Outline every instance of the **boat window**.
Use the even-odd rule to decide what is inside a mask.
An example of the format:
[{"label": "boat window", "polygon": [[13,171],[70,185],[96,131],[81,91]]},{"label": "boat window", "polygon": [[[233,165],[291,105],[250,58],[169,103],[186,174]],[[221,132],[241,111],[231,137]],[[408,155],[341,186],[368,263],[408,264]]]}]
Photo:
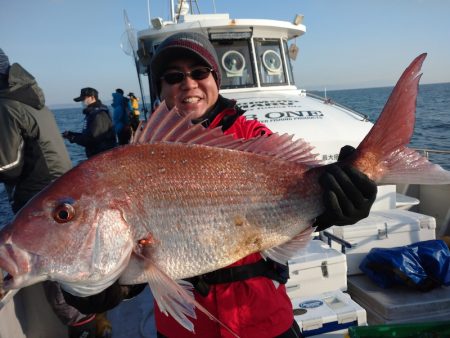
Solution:
[{"label": "boat window", "polygon": [[265,86],[270,85],[284,85],[288,83],[285,75],[285,69],[283,61],[281,45],[280,44],[280,40],[275,40],[255,39],[255,46],[256,50],[258,67],[261,85]]},{"label": "boat window", "polygon": [[212,41],[218,55],[218,58],[222,74],[222,78],[221,89],[225,89],[249,87],[254,87],[255,85],[254,74],[252,68],[249,40],[230,40],[216,40]]},{"label": "boat window", "polygon": [[293,73],[292,64],[291,59],[289,55],[289,51],[288,44],[286,40],[284,40],[283,43],[284,48],[287,62],[288,63],[287,68],[289,76],[289,81],[291,85],[295,84]]}]

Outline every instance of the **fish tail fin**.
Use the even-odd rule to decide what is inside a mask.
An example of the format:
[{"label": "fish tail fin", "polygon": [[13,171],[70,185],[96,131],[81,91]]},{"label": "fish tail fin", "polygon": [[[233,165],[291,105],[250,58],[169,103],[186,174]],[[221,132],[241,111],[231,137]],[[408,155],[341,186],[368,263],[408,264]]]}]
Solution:
[{"label": "fish tail fin", "polygon": [[415,121],[416,102],[418,91],[418,86],[421,75],[421,67],[427,54],[423,53],[416,58],[403,73],[393,90],[380,116],[370,131],[360,144],[351,158],[348,159],[351,164],[363,172],[378,183],[440,184],[450,184],[450,173],[439,166],[431,163],[423,156],[406,146],[412,137]]}]

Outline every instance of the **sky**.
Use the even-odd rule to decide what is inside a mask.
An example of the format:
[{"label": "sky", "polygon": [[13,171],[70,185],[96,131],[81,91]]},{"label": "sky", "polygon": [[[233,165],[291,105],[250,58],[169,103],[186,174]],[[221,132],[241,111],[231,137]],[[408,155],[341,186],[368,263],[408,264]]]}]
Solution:
[{"label": "sky", "polygon": [[[201,12],[229,13],[231,18],[255,18],[293,21],[295,14],[303,14],[307,32],[295,42],[300,50],[297,58],[293,63],[295,80],[299,88],[310,90],[325,90],[393,86],[402,72],[413,59],[422,52],[428,52],[423,68],[422,84],[450,82],[450,1],[446,0],[257,0],[196,0]],[[139,89],[134,60],[121,49],[125,29],[123,15],[125,9],[132,25],[138,31],[148,27],[147,0],[0,0],[0,46],[9,57],[11,63],[17,62],[34,75],[45,94],[47,105],[54,106],[73,103],[81,88],[89,86],[98,89],[101,100],[110,100],[112,92],[117,88],[123,88],[125,92],[139,93]],[[149,2],[151,17],[169,18],[169,1],[155,0]],[[142,82],[147,83],[148,79],[144,77]]]}]

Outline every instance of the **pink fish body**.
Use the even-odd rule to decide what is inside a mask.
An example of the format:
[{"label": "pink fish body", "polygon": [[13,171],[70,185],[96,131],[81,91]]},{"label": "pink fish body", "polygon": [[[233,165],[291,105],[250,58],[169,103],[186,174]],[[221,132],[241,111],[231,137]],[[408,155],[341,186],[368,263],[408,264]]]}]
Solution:
[{"label": "pink fish body", "polygon": [[[122,284],[148,283],[162,310],[170,313],[186,327],[192,330],[192,325],[185,315],[195,317],[193,307],[197,305],[186,289],[173,281],[222,268],[256,251],[279,261],[286,261],[309,240],[315,218],[323,212],[318,177],[322,170],[311,151],[311,147],[304,141],[293,142],[287,135],[275,135],[244,141],[222,135],[219,130],[205,130],[200,125],[190,126],[189,117],[180,118],[175,109],[168,113],[163,104],[135,139],[133,144],[103,153],[75,167],[44,190],[22,209],[11,224],[0,233],[0,266],[14,278],[4,281],[7,288],[19,288],[47,279],[58,281],[67,291],[83,296],[98,293],[119,278]],[[388,179],[399,182],[442,184],[450,183],[450,174],[406,147],[413,132],[415,107],[420,67],[426,55],[420,55],[408,68],[402,76],[377,123],[348,161],[378,182]]]},{"label": "pink fish body", "polygon": [[[10,233],[10,241],[16,248],[27,248],[27,253],[37,255],[36,259],[51,257],[53,267],[70,266],[68,279],[83,280],[89,270],[89,278],[101,279],[102,275],[112,273],[116,266],[103,263],[113,261],[125,261],[139,239],[148,240],[152,259],[172,280],[185,278],[226,266],[251,253],[266,250],[289,240],[310,226],[322,209],[316,174],[305,174],[308,166],[252,153],[193,144],[169,143],[135,145],[118,148],[81,164],[56,181],[22,210],[15,219],[13,228],[3,230],[3,237]],[[146,281],[145,276],[139,279],[123,276],[124,282],[141,283]],[[58,212],[68,216],[68,221],[58,222]],[[48,267],[44,263],[25,268]],[[300,186],[299,177],[305,182]]]}]

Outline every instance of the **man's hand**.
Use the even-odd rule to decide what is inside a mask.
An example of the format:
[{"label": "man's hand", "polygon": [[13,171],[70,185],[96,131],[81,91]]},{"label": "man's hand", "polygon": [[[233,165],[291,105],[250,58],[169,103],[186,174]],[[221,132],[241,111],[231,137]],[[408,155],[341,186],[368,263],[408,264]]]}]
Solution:
[{"label": "man's hand", "polygon": [[62,133],[62,137],[68,140],[72,143],[73,143],[74,135],[71,131],[65,131]]},{"label": "man's hand", "polygon": [[[314,224],[317,228],[317,231],[321,231],[333,225],[341,226],[346,225],[353,224],[368,216],[370,209],[376,198],[377,188],[376,184],[363,173],[352,166],[340,163],[333,163],[325,167],[325,171],[319,178],[319,182],[324,190],[323,197],[323,201],[325,208],[325,212],[319,216]],[[345,146],[340,150],[339,161],[350,155],[354,150],[351,146]]]}]

